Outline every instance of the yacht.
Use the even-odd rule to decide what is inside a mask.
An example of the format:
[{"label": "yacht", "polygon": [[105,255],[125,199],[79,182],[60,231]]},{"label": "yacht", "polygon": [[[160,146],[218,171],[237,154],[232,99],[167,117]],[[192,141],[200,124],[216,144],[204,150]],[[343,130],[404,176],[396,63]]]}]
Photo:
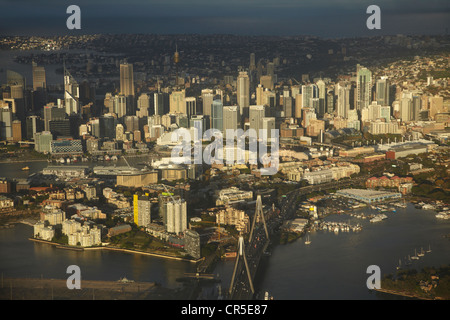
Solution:
[{"label": "yacht", "polygon": [[421,248],[421,251],[417,254],[419,257],[423,257],[425,254],[423,250],[423,248]]},{"label": "yacht", "polygon": [[415,248],[415,255],[410,258],[414,260],[419,260],[419,256],[417,255],[417,251]]},{"label": "yacht", "polygon": [[401,259],[399,259],[399,263],[397,267],[397,269],[398,271],[401,267]]},{"label": "yacht", "polygon": [[425,252],[430,253],[432,252],[431,247],[429,244],[429,249]]},{"label": "yacht", "polygon": [[305,242],[306,245],[309,245],[311,242],[309,236],[307,236]]},{"label": "yacht", "polygon": [[406,265],[408,266],[411,265],[411,259],[409,255],[408,254],[408,259],[405,264]]}]

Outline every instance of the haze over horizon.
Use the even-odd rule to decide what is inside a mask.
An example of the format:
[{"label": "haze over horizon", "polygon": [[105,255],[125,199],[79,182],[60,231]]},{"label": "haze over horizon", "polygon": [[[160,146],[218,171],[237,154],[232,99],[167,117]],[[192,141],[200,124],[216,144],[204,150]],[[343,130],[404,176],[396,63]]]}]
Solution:
[{"label": "haze over horizon", "polygon": [[[130,0],[126,2],[115,0],[100,0],[93,3],[87,0],[69,1],[42,0],[38,2],[30,0],[0,0],[0,35],[74,35],[104,33],[118,34],[125,33],[178,34],[218,34],[286,36],[301,35],[310,35],[325,38],[332,38],[405,34],[447,34],[450,26],[450,2],[443,0],[422,1],[418,0],[400,0],[396,1],[380,0],[376,2],[365,0],[360,1],[348,0],[295,1],[291,0],[272,1],[266,0],[237,0],[219,1],[193,0],[186,1],[176,0]],[[370,14],[366,13],[367,6],[377,4],[381,9],[381,30],[367,30],[366,21]],[[81,30],[67,30],[66,21],[69,16],[66,12],[67,7],[74,4],[81,8]]]}]

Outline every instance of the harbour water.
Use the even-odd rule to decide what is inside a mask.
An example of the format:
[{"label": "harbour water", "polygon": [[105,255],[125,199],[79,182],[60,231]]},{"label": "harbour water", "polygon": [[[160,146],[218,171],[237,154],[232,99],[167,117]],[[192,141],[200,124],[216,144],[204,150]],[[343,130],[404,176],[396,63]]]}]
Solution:
[{"label": "harbour water", "polygon": [[[387,219],[377,223],[370,223],[368,219],[363,220],[344,215],[334,215],[327,217],[325,221],[343,222],[355,225],[359,223],[363,226],[362,232],[346,232],[314,231],[309,234],[311,244],[305,244],[303,237],[291,244],[275,246],[270,257],[262,261],[260,279],[256,285],[261,290],[266,290],[277,299],[287,300],[308,299],[391,299],[397,297],[384,294],[377,294],[367,289],[366,280],[371,275],[366,273],[368,265],[379,265],[382,276],[395,273],[399,259],[405,260],[408,255],[414,256],[414,249],[427,251],[430,246],[432,252],[426,254],[418,260],[414,260],[409,268],[420,269],[427,266],[438,266],[450,263],[450,239],[444,236],[450,234],[450,222],[436,218],[434,211],[416,209],[411,203],[405,208],[398,208],[396,213],[387,213]],[[219,264],[214,272],[222,277],[224,284],[229,284],[235,261],[227,261]],[[360,209],[359,211],[369,215],[376,212],[370,209]]]}]

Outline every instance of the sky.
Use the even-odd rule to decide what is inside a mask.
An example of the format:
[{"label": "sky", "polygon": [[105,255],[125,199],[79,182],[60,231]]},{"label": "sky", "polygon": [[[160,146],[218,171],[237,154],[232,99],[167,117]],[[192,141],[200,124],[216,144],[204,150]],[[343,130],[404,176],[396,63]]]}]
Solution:
[{"label": "sky", "polygon": [[[95,0],[0,0],[0,35],[42,35],[118,33],[186,34],[190,33],[203,34],[274,35],[282,36],[311,35],[326,38],[332,38],[402,34],[446,34],[450,28],[450,1],[444,0],[256,0]],[[66,12],[67,7],[74,4],[81,8],[81,30],[67,30],[66,21],[69,16]],[[378,5],[381,10],[381,30],[369,30],[366,26],[366,21],[370,15],[365,12],[370,5]]]}]

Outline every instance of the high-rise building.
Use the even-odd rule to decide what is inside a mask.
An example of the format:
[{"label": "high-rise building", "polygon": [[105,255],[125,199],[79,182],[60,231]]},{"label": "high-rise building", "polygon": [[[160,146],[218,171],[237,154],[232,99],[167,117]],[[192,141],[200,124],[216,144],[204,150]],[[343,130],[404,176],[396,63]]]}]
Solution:
[{"label": "high-rise building", "polygon": [[389,96],[390,92],[389,82],[387,77],[384,76],[380,78],[382,79],[377,80],[376,85],[376,100],[379,105],[388,106],[390,101],[390,100]]},{"label": "high-rise building", "polygon": [[174,201],[171,200],[166,203],[166,211],[167,219],[166,228],[167,232],[172,233],[179,234],[183,232],[187,229],[187,204],[185,200],[181,199],[182,200]]},{"label": "high-rise building", "polygon": [[247,72],[241,71],[240,73],[239,71],[239,75],[237,78],[237,104],[240,108],[242,110],[249,107],[250,103],[250,81]]},{"label": "high-rise building", "polygon": [[189,255],[195,259],[200,259],[201,255],[200,246],[200,237],[199,233],[193,230],[189,229],[188,228],[185,232],[185,250]]},{"label": "high-rise building", "polygon": [[226,136],[227,129],[228,130],[234,130],[234,131],[240,128],[240,116],[239,107],[237,106],[225,106],[223,109],[223,131]]},{"label": "high-rise building", "polygon": [[147,227],[151,222],[151,210],[152,204],[148,195],[139,195],[135,194],[133,198],[133,218],[134,223],[138,226],[142,226]]},{"label": "high-rise building", "polygon": [[264,117],[262,120],[262,126],[263,132],[266,132],[267,134],[267,139],[268,141],[273,138],[272,134],[272,130],[275,130],[275,117]]},{"label": "high-rise building", "polygon": [[357,86],[356,90],[356,109],[359,111],[366,107],[371,103],[372,91],[372,73],[368,68],[363,67],[358,64],[357,67],[357,77],[356,82]]},{"label": "high-rise building", "polygon": [[133,68],[133,64],[124,63],[120,64],[120,93],[126,96],[134,96],[134,85]]},{"label": "high-rise building", "polygon": [[187,97],[185,98],[186,106],[186,110],[188,118],[192,116],[192,115],[196,115],[197,113],[196,98],[194,97]]},{"label": "high-rise building", "polygon": [[36,116],[30,116],[26,118],[26,136],[28,140],[30,140],[34,139],[34,135],[38,132],[40,132],[44,130],[44,123],[42,119],[40,117]]},{"label": "high-rise building", "polygon": [[336,115],[337,117],[341,117],[345,119],[348,117],[348,113],[350,109],[350,87],[348,84],[344,84],[338,83],[336,87],[337,97],[336,111]]},{"label": "high-rise building", "polygon": [[80,95],[79,90],[79,86],[77,82],[68,71],[64,68],[64,83],[65,91],[64,95],[65,107],[65,112],[69,115],[73,113],[78,114],[80,111],[80,104],[79,99]]},{"label": "high-rise building", "polygon": [[150,103],[150,97],[145,93],[144,93],[139,96],[137,103],[138,111],[137,109],[136,115],[141,118],[144,117],[148,117],[149,113]]},{"label": "high-rise building", "polygon": [[214,99],[214,95],[213,90],[209,89],[203,89],[202,92],[202,102],[203,110],[202,114],[211,117],[211,107]]},{"label": "high-rise building", "polygon": [[185,91],[184,89],[180,91],[175,91],[170,94],[170,113],[177,114],[175,113],[187,114],[186,110]]},{"label": "high-rise building", "polygon": [[212,104],[211,112],[212,110],[211,118],[212,127],[210,128],[219,130],[223,133],[223,104],[221,100],[217,99],[215,99]]},{"label": "high-rise building", "polygon": [[249,115],[250,129],[256,130],[256,134],[258,138],[260,138],[260,134],[259,130],[263,128],[263,119],[265,116],[265,108],[264,106],[260,106],[252,105],[249,110]]},{"label": "high-rise building", "polygon": [[302,85],[302,107],[304,108],[308,107],[312,107],[311,104],[311,99],[313,98],[317,98],[318,96],[318,90],[317,85],[313,84],[310,84],[306,85]]},{"label": "high-rise building", "polygon": [[37,152],[44,153],[50,153],[51,151],[51,143],[53,138],[51,132],[45,131],[41,132],[37,132],[35,135],[35,149]]},{"label": "high-rise building", "polygon": [[45,68],[41,66],[38,66],[34,61],[32,64],[33,85],[33,90],[37,91],[38,90],[42,89],[46,89],[46,81]]}]

